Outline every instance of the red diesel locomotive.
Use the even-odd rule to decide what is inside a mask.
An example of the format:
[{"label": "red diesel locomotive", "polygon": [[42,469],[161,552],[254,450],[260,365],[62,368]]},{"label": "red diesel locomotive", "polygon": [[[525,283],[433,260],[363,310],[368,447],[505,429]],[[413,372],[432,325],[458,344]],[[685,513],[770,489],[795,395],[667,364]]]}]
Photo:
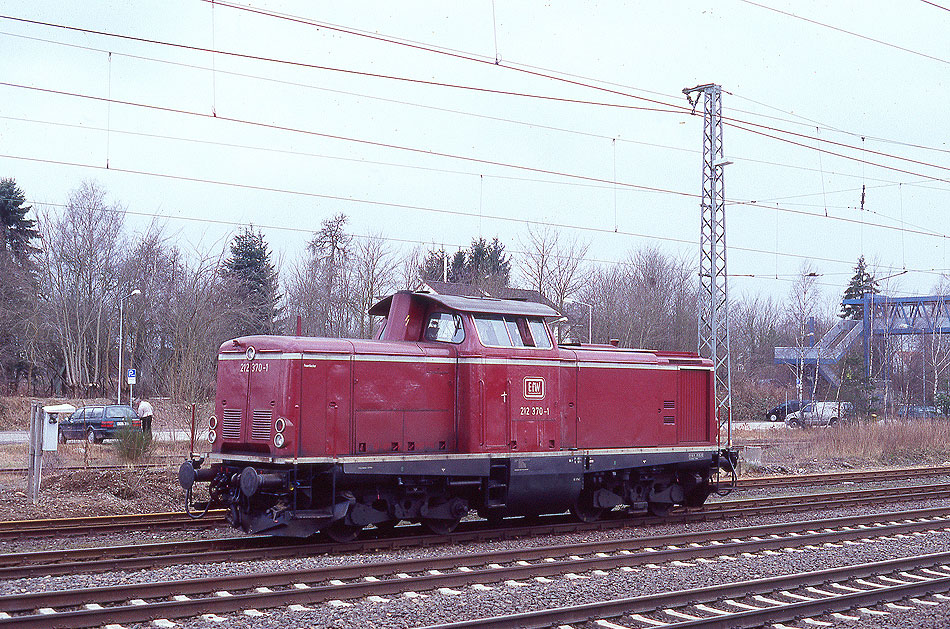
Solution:
[{"label": "red diesel locomotive", "polygon": [[202,459],[184,462],[178,475],[190,503],[195,482],[209,482],[210,502],[189,507],[225,506],[232,525],[254,533],[305,537],[322,530],[337,541],[352,538],[365,526],[390,527],[403,520],[421,522],[434,532],[449,533],[471,509],[489,520],[570,510],[583,520],[592,520],[619,505],[663,515],[674,505],[699,506],[714,488],[715,470],[734,468],[736,451],[719,449],[711,362],[691,353],[633,350],[594,345],[556,346],[546,321],[559,313],[543,304],[403,291],[382,300],[370,312],[386,318],[374,341],[253,335],[226,342],[220,347],[215,411],[209,422],[210,452]]}]

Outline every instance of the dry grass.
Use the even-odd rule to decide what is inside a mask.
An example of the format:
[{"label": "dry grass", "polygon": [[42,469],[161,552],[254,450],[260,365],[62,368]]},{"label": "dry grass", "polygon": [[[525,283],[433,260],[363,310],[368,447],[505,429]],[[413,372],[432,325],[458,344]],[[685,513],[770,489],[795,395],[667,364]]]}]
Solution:
[{"label": "dry grass", "polygon": [[756,443],[765,446],[762,453],[762,465],[754,470],[747,467],[745,471],[751,473],[785,473],[827,471],[844,468],[870,468],[888,466],[907,466],[950,463],[950,421],[943,419],[928,420],[922,419],[894,420],[867,422],[863,421],[847,422],[831,427],[790,430],[782,426],[764,430],[741,429],[734,431],[734,443],[739,445]]},{"label": "dry grass", "polygon": [[907,465],[946,462],[950,456],[950,421],[943,419],[930,420],[914,419],[910,420],[889,420],[885,422],[861,422],[847,423],[824,429],[802,431],[803,445],[812,457],[846,460],[864,461],[885,465]]}]

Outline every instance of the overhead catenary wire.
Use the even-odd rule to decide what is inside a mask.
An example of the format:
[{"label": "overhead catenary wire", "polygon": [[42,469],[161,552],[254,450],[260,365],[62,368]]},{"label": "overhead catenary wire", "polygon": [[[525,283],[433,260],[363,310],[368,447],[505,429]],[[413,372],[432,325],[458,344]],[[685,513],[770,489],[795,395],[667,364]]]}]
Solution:
[{"label": "overhead catenary wire", "polygon": [[[155,219],[202,223],[238,228],[245,227],[248,223],[238,221],[181,215],[169,215],[160,213],[130,210],[126,208],[102,207],[104,211],[121,213],[127,215]],[[464,249],[470,245],[457,243],[442,243],[437,245],[434,241],[402,238],[372,234],[351,233],[352,237],[363,240],[378,240],[403,244],[429,246],[433,250]],[[801,273],[779,274],[732,273],[728,276],[755,279],[771,279],[788,282],[794,282],[801,277]],[[314,234],[315,230],[311,228],[295,227],[257,222],[252,224],[259,229],[297,233]],[[614,266],[635,266],[635,262],[628,260],[606,260],[587,256],[583,261]],[[804,259],[852,265],[854,261],[814,258],[775,251],[770,253]],[[950,268],[931,268],[929,269],[903,269],[908,273],[932,274],[943,275],[950,272]],[[33,206],[44,206],[66,208],[66,204],[29,200]],[[846,272],[821,272],[818,276],[851,276],[851,271]],[[528,255],[532,252],[505,247],[507,252],[520,255]],[[819,285],[836,288],[841,288],[838,284],[818,282]],[[558,259],[566,259],[570,257],[551,253],[551,257]],[[898,268],[885,265],[878,265],[885,270],[894,270]],[[644,238],[664,240],[662,236],[643,236]],[[895,290],[894,293],[915,294],[910,292]],[[221,183],[221,185],[241,185],[239,184]]]},{"label": "overhead catenary wire", "polygon": [[0,15],[2,19],[83,33],[187,50],[194,52],[209,53],[241,59],[272,63],[315,70],[344,73],[345,74],[447,88],[501,95],[544,100],[556,102],[622,109],[649,111],[674,114],[687,114],[689,109],[678,105],[668,105],[654,100],[618,92],[616,94],[663,105],[663,109],[656,106],[642,106],[536,94],[509,90],[504,90],[378,73],[355,70],[291,60],[223,50],[121,34],[4,15]]},{"label": "overhead catenary wire", "polygon": [[[478,219],[479,213],[475,212],[359,198],[243,183],[224,181],[119,167],[113,165],[108,171],[113,172],[204,184],[218,185],[248,190],[280,193],[298,196],[378,206],[448,215],[462,216]],[[481,214],[485,219],[535,226],[544,226],[592,233],[609,234],[669,242],[691,246],[695,245],[695,240],[621,230],[615,230],[611,227],[596,227],[488,214]],[[730,250],[767,255],[779,255],[790,258],[842,264],[853,265],[853,260],[824,257],[730,245]],[[0,154],[0,158],[4,158],[72,167],[107,170],[101,165]],[[950,237],[942,234],[927,234],[944,239]],[[880,265],[886,269],[898,269],[899,267]],[[885,229],[901,229],[890,226],[879,226]]]},{"label": "overhead catenary wire", "polygon": [[947,7],[936,3],[931,1],[932,0],[920,0],[924,3],[939,9],[950,12],[950,8]]},{"label": "overhead catenary wire", "polygon": [[[670,194],[692,198],[698,198],[698,195],[681,191],[677,191],[619,181],[614,179],[608,179],[600,180],[583,176],[523,166],[494,162],[461,156],[452,156],[458,159],[466,160],[470,159],[480,163],[487,163],[493,165],[501,165],[512,168],[529,170],[546,174],[567,177],[578,177],[585,180],[594,181],[606,187],[614,187],[618,185],[648,192]],[[734,199],[730,198],[725,201],[733,204],[754,206],[781,211],[789,213],[815,217],[819,216],[812,213],[769,205],[754,200]],[[146,106],[176,113],[187,113],[203,117],[209,117],[209,115],[198,112],[189,112],[181,110],[171,110],[167,108],[152,106]],[[915,229],[910,232],[930,236],[945,237],[936,232]],[[828,216],[826,207],[825,217],[835,221],[854,223],[856,221],[842,217]],[[221,116],[210,116],[217,120],[244,122],[239,120]],[[872,225],[885,229],[893,229],[900,230],[900,227],[878,224]],[[399,147],[428,154],[440,154],[420,149],[412,149],[404,147]],[[303,130],[302,133],[311,133],[323,136],[323,134]],[[481,173],[470,173],[477,176],[484,177]],[[101,97],[93,97],[88,98],[101,99]],[[272,125],[264,124],[264,126],[271,127]],[[57,91],[52,91],[56,93],[64,93]],[[75,94],[65,93],[71,96]],[[1,81],[0,85],[5,85]]]},{"label": "overhead catenary wire", "polygon": [[878,44],[941,63],[950,65],[950,60],[939,57],[918,51],[882,40],[809,18],[759,3],[752,0],[739,0],[743,3],[770,11],[815,25],[852,36],[860,39]]},{"label": "overhead catenary wire", "polygon": [[[296,151],[275,148],[205,140],[160,134],[136,132],[112,128],[110,132],[116,134],[126,134],[138,137],[154,138],[209,145],[260,151],[305,157],[345,161],[355,163],[381,165],[391,167],[445,173],[473,177],[477,176],[492,179],[522,181],[551,185],[564,185],[608,189],[614,191],[615,213],[615,227],[619,225],[616,219],[616,184],[606,185],[499,175],[486,175],[472,171],[461,171],[390,162],[385,162]],[[778,206],[776,201],[813,196],[820,193],[809,193],[776,198],[751,200],[735,198],[729,198],[726,202],[744,205],[755,205],[762,208],[795,214],[799,213],[820,218],[821,215],[788,209]],[[0,119],[23,121],[104,132],[108,129],[93,126],[33,120],[0,115]],[[927,231],[922,227],[889,217],[872,210],[865,210],[887,220],[895,220],[901,225],[909,225],[925,235],[935,235],[937,232]],[[819,207],[835,209],[856,209],[850,206],[796,204],[805,207]],[[854,189],[832,191],[831,194],[846,193]]]},{"label": "overhead catenary wire", "polygon": [[[542,174],[564,177],[609,185],[613,183],[612,179],[582,175],[535,167],[521,165],[430,150],[361,138],[357,138],[293,127],[195,111],[125,100],[109,99],[99,96],[5,82],[0,82],[0,86],[10,87],[34,91],[47,94],[65,96],[101,102],[108,101],[112,103],[167,113],[190,116],[285,132],[297,133],[321,138],[358,143],[375,147],[476,163],[483,165],[517,169]],[[616,184],[628,188],[699,198],[698,194],[619,181]]]},{"label": "overhead catenary wire", "polygon": [[[203,47],[146,38],[4,15],[0,15],[2,19],[74,31],[199,52],[206,52],[251,60],[282,64],[313,69],[330,71],[451,88],[569,103],[676,114],[693,114],[692,110],[684,105],[651,99],[620,90],[604,88],[589,82],[561,78],[549,72],[538,72],[520,69],[509,64],[502,67],[526,72],[537,76],[626,97],[646,101],[656,105],[663,105],[665,109],[543,95],[432,81],[399,76],[365,72],[316,64],[229,51],[216,50]],[[404,44],[395,39],[306,19],[232,4],[215,0],[216,4],[318,26],[325,28],[330,28],[393,43]],[[810,136],[737,118],[723,117],[723,121],[759,127],[779,133],[784,133],[803,138],[814,139]],[[412,42],[405,44],[418,49],[447,54],[457,58],[491,63],[487,60],[454,51],[444,51],[430,46]],[[880,156],[950,170],[949,168],[884,152],[873,152]],[[861,148],[843,143],[828,141],[833,144],[855,150]],[[861,161],[857,158],[834,153],[830,153],[842,158]],[[885,165],[877,165],[883,168],[890,168]],[[895,168],[891,169],[906,172]]]},{"label": "overhead catenary wire", "polygon": [[[488,59],[480,58],[470,53],[463,53],[459,51],[442,49],[428,44],[403,40],[378,33],[372,33],[297,16],[232,3],[225,0],[213,0],[213,2],[226,7],[328,29],[340,32],[434,53],[448,55],[452,57],[485,64],[492,62]],[[541,72],[522,68],[517,65],[505,64],[505,68],[575,85],[642,100],[672,108],[693,113],[692,109],[672,102],[665,102],[594,84],[594,80],[585,78],[584,81],[561,77],[551,71]],[[760,125],[771,130],[800,136],[801,134],[762,125]],[[724,121],[731,120],[752,125],[756,123],[723,117]],[[888,155],[894,159],[908,159],[898,156]],[[205,2],[212,2],[212,0],[201,0]],[[840,143],[833,143],[842,146],[847,146]],[[887,155],[883,153],[875,153],[879,155]],[[677,98],[671,95],[672,100]]]},{"label": "overhead catenary wire", "polygon": [[[571,185],[595,185],[593,184],[587,184],[575,183]],[[927,178],[927,180],[933,180],[933,178]],[[901,182],[897,182],[899,186],[899,184]],[[682,150],[686,150],[684,149],[679,149]],[[806,256],[801,256],[804,257]],[[922,174],[921,176],[923,176]],[[886,169],[886,166],[885,167]]]},{"label": "overhead catenary wire", "polygon": [[[97,101],[103,101],[152,110],[259,127],[363,144],[378,147],[470,162],[486,165],[523,170],[536,173],[573,179],[610,186],[618,185],[630,189],[683,196],[690,198],[700,198],[698,194],[682,191],[621,181],[608,178],[601,178],[534,167],[441,152],[394,144],[319,132],[310,130],[225,116],[216,116],[212,114],[130,101],[104,98],[104,97],[4,82],[0,82],[0,86],[4,86]],[[928,180],[935,179],[924,175],[917,175]]]},{"label": "overhead catenary wire", "polygon": [[[246,6],[219,0],[202,0],[236,9],[353,35],[433,53],[450,55],[456,58],[483,63],[498,62],[498,54],[494,60],[474,53],[438,46],[428,43],[385,35],[377,31],[371,32],[303,17],[298,15]],[[543,77],[563,80],[600,90],[602,86],[640,92],[670,99],[670,102],[658,101],[670,106],[683,107],[678,104],[679,94],[669,94],[567,72],[524,63],[508,61],[503,67],[516,71],[531,70],[538,71]],[[856,137],[865,136],[879,141],[944,152],[950,152],[950,150],[868,136],[864,134],[846,132],[826,125],[827,129],[842,133],[848,133]],[[743,110],[733,110],[768,118],[773,117]],[[795,124],[803,124],[797,121],[786,119],[778,119]],[[625,94],[634,98],[645,98],[634,94]],[[810,121],[806,126],[812,126],[816,121]],[[772,108],[787,114],[783,109]]]}]

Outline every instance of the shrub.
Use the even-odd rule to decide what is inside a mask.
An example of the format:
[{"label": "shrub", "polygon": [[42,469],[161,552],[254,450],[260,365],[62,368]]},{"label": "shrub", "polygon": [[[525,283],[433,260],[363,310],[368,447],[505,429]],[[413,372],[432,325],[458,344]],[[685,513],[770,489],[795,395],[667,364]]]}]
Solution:
[{"label": "shrub", "polygon": [[123,429],[116,433],[115,449],[120,459],[131,462],[139,460],[150,450],[152,443],[152,439],[141,430]]}]

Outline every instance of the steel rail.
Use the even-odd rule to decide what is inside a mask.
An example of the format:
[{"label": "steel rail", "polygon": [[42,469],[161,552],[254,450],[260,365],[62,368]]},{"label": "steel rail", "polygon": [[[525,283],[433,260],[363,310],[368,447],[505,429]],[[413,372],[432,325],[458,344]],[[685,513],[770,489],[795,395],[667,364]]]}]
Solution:
[{"label": "steel rail", "polygon": [[[71,472],[87,471],[85,472],[106,471],[145,470],[177,470],[177,463],[146,463],[144,464],[123,464],[88,466],[67,466],[48,469],[46,473]],[[26,474],[30,470],[27,468],[10,468],[4,467],[0,469],[0,474]],[[183,457],[174,457],[179,462]]]},{"label": "steel rail", "polygon": [[[682,547],[644,548],[637,554],[626,548],[628,542],[641,543],[645,540],[612,540],[550,548],[543,547],[410,560],[342,565],[311,569],[116,586],[0,596],[0,611],[19,612],[48,608],[42,613],[0,619],[0,627],[79,627],[122,622],[140,622],[156,618],[178,618],[213,612],[226,613],[248,608],[262,608],[288,603],[304,604],[367,596],[496,582],[513,579],[554,576],[569,573],[768,550],[786,549],[792,544],[804,546],[948,527],[949,516],[945,514],[929,519],[853,527],[858,518],[845,518],[851,522],[839,530],[811,530],[826,522],[798,523],[784,536],[764,539],[756,535],[748,536],[749,528],[716,532],[725,542],[712,540],[707,546],[692,546],[693,541]],[[53,612],[52,608],[93,604],[97,608]],[[100,607],[104,603],[126,602],[136,599],[143,600],[115,607]],[[305,583],[323,583],[335,578],[329,585],[309,586]],[[246,590],[256,588],[254,592],[235,594],[231,590]],[[652,539],[657,546],[673,539]],[[175,598],[142,604],[145,599],[162,599]],[[501,566],[496,563],[518,561],[515,565]],[[464,567],[450,574],[439,571]],[[269,587],[285,587],[289,590],[273,591]],[[772,527],[758,527],[760,535]],[[680,536],[680,540],[695,540],[693,536]],[[339,579],[361,579],[347,584]],[[578,553],[594,554],[582,559]],[[740,532],[749,539],[736,539]],[[411,572],[420,572],[419,576],[407,576]],[[225,590],[228,596],[214,595]],[[542,560],[531,564],[526,560]],[[203,598],[188,598],[197,594]]]},{"label": "steel rail", "polygon": [[[830,582],[862,579],[940,565],[950,561],[950,553],[932,554],[849,566],[672,592],[661,593],[574,606],[428,626],[421,629],[501,629],[532,628],[613,618],[705,603],[712,603],[732,597],[746,597],[755,592],[765,593],[822,585]],[[950,572],[944,576],[931,576],[927,579],[903,584],[881,585],[867,590],[768,607],[715,617],[700,618],[664,625],[672,629],[695,627],[726,628],[740,626],[759,626],[768,622],[778,622],[836,611],[841,612],[855,608],[950,590]]]},{"label": "steel rail", "polygon": [[124,531],[144,529],[157,529],[181,527],[186,524],[190,527],[203,528],[218,526],[224,523],[224,510],[215,510],[207,514],[206,518],[196,520],[181,512],[112,515],[87,517],[0,521],[0,538],[6,538],[66,535]]}]

